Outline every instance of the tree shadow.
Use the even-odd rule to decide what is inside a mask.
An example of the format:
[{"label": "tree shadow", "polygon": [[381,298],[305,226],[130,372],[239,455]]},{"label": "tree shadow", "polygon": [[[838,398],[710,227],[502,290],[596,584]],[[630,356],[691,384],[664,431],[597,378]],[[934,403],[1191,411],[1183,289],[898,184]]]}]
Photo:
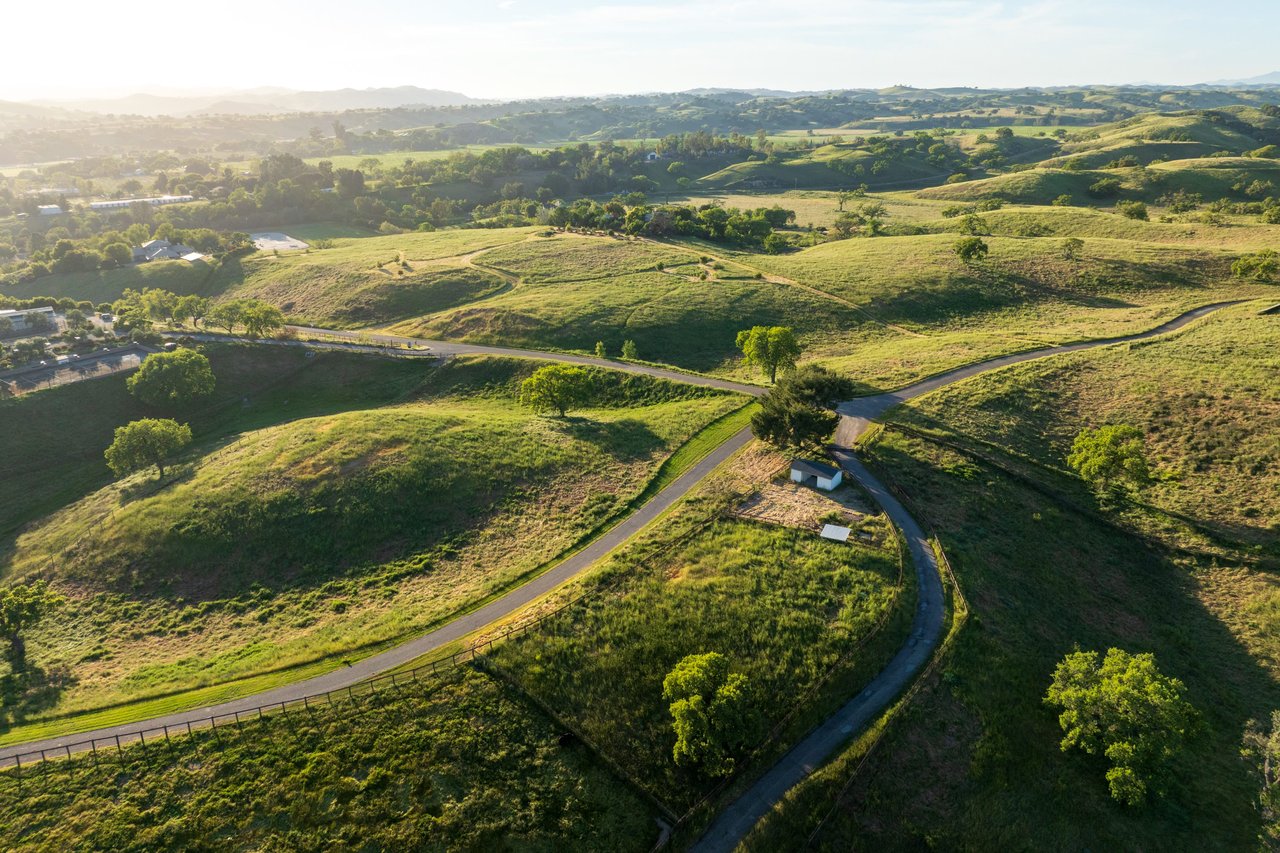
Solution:
[{"label": "tree shadow", "polygon": [[665,441],[641,420],[628,418],[614,421],[598,421],[580,417],[569,417],[555,421],[559,431],[574,438],[594,445],[617,461],[626,462],[647,458],[665,446]]},{"label": "tree shadow", "polygon": [[44,669],[27,661],[16,663],[10,660],[10,672],[0,677],[0,732],[6,731],[13,726],[23,723],[32,715],[55,707],[64,689],[74,685],[76,680],[68,667],[61,665]]}]

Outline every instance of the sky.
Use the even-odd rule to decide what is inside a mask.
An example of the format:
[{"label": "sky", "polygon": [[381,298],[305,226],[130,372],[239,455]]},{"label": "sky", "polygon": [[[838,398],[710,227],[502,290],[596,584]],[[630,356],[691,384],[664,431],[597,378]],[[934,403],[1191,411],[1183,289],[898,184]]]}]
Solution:
[{"label": "sky", "polygon": [[2,20],[9,35],[0,48],[0,100],[112,96],[132,93],[223,92],[269,86],[308,90],[413,85],[490,98],[671,91],[700,87],[753,87],[795,90],[877,87],[892,85],[1005,87],[1136,82],[1179,84],[1248,77],[1280,70],[1274,39],[1280,28],[1280,2],[1273,0],[901,0],[631,0],[622,3],[597,0],[230,0],[190,6],[138,0],[64,0],[56,5],[57,27],[51,27],[49,3],[9,0]]}]

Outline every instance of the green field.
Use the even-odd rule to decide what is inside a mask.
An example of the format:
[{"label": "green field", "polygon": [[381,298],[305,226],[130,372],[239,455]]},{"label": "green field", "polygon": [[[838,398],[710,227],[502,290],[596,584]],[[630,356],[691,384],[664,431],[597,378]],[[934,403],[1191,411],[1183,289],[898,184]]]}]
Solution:
[{"label": "green field", "polygon": [[[1280,702],[1275,569],[1280,552],[1276,470],[1280,327],[1275,317],[1258,317],[1254,308],[1231,309],[1171,338],[1021,365],[931,394],[892,414],[890,419],[954,442],[960,452],[890,427],[869,452],[884,476],[904,489],[920,516],[937,527],[973,612],[939,678],[897,724],[821,835],[820,849],[902,849],[925,842],[944,848],[1254,849],[1259,817],[1252,806],[1257,784],[1239,757],[1241,734],[1248,719],[1265,719]],[[1184,680],[1207,726],[1175,763],[1171,792],[1137,810],[1111,802],[1103,778],[1106,762],[1059,751],[1056,714],[1041,703],[1054,663],[1075,647],[1154,652],[1163,670]],[[1131,500],[1102,507],[1064,469],[1069,440],[1081,427],[1120,421],[1144,429],[1156,479]],[[847,762],[794,795],[748,847],[761,850],[812,828],[853,766]]]},{"label": "green field", "polygon": [[[755,449],[673,513],[660,528],[607,562],[598,573],[559,597],[585,596],[527,633],[497,647],[491,658],[513,680],[572,724],[659,800],[682,813],[715,783],[699,773],[673,764],[671,720],[662,697],[662,678],[683,656],[717,650],[750,679],[750,727],[744,738],[748,748],[763,740],[768,730],[794,706],[780,697],[800,697],[834,668],[836,689],[808,701],[820,708],[874,674],[905,634],[913,593],[898,595],[899,561],[894,540],[872,545],[834,544],[818,538],[816,528],[795,528],[722,517],[762,484],[748,471],[776,471],[781,459],[768,456],[762,469]],[[871,516],[863,527],[883,537],[884,519]],[[806,728],[814,718],[804,716],[775,749]],[[877,626],[892,614],[899,617],[877,634]]]},{"label": "green field", "polygon": [[9,850],[308,849],[550,850],[567,845],[582,849],[648,851],[658,836],[648,805],[580,746],[557,746],[558,729],[512,689],[463,667],[453,674],[351,702],[252,721],[215,735],[205,730],[178,742],[175,753],[154,745],[126,747],[123,763],[113,755],[99,763],[87,757],[74,759],[71,777],[62,768],[51,774],[26,774],[19,789],[7,772],[0,780],[0,829]]},{"label": "green field", "polygon": [[[237,435],[201,440],[161,486],[151,471],[99,488],[19,531],[8,543],[0,572],[13,579],[35,571],[54,577],[70,603],[29,638],[29,657],[41,671],[73,676],[37,707],[13,706],[10,722],[22,722],[228,683],[270,672],[287,681],[287,669],[366,652],[417,633],[537,570],[593,530],[642,491],[662,460],[703,425],[742,403],[735,396],[628,375],[594,408],[566,421],[536,417],[514,404],[515,387],[536,362],[470,359],[439,367],[396,364],[400,394],[373,407],[359,395],[357,376],[336,374],[327,393],[338,396],[337,382],[357,382],[350,406],[317,416],[304,410],[273,427],[249,421]],[[13,429],[24,431],[26,403],[40,404],[42,393],[6,405]],[[101,423],[96,452],[109,442],[111,423]]]}]

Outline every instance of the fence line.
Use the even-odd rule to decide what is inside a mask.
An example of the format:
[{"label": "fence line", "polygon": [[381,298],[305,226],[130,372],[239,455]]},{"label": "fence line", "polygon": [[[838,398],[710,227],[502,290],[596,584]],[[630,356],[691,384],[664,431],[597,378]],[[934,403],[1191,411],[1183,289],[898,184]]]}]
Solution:
[{"label": "fence line", "polygon": [[[171,735],[208,729],[216,735],[230,723],[240,729],[247,718],[257,719],[299,708],[309,713],[320,704],[327,707],[343,700],[354,701],[357,696],[377,694],[381,684],[395,688],[407,680],[415,682],[472,661],[498,644],[541,627],[547,621],[587,598],[608,593],[628,578],[624,573],[615,578],[572,597],[553,609],[523,623],[480,641],[450,656],[417,666],[407,671],[394,670],[346,687],[306,695],[298,699],[270,703],[169,725],[163,724],[142,727],[118,734],[89,738],[54,748],[35,748],[0,760],[0,777],[14,780],[20,788],[23,772],[36,765],[45,773],[52,762],[62,762],[72,772],[68,759],[75,753],[90,752],[96,762],[102,754],[100,747],[121,755],[124,746],[138,743],[145,752],[150,735],[152,741],[162,737],[168,744]],[[720,515],[713,515],[693,527],[659,550],[654,556],[665,555],[721,519]]]},{"label": "fence line", "polygon": [[[951,629],[931,658],[927,665],[903,696],[882,719],[882,724],[864,753],[834,798],[829,809],[806,839],[805,847],[811,849],[836,813],[853,785],[860,777],[881,744],[891,726],[907,708],[930,680],[951,649],[969,615],[969,606],[948,558],[933,527],[929,524],[929,534],[940,570],[950,582],[956,605]],[[900,488],[890,486],[891,490],[908,506],[914,517],[919,518],[905,492]]]},{"label": "fence line", "polygon": [[[680,816],[671,828],[671,832],[661,840],[654,850],[661,850],[677,829],[686,824],[700,811],[720,795],[734,782],[775,742],[802,711],[809,710],[806,706],[848,663],[854,654],[862,650],[871,640],[877,636],[897,611],[898,600],[902,592],[907,553],[905,541],[897,527],[891,525],[898,554],[898,577],[892,601],[873,628],[842,656],[794,703],[786,714],[778,720],[766,735],[738,765],[739,769],[725,778]],[[824,721],[819,720],[796,741],[799,742]]]}]

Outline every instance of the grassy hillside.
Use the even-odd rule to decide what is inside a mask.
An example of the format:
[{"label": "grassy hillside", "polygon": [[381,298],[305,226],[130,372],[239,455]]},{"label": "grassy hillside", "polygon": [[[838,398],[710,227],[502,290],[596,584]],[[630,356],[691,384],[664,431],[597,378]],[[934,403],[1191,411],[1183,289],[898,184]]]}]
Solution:
[{"label": "grassy hillside", "polygon": [[485,301],[395,326],[400,333],[480,342],[590,351],[599,340],[615,355],[625,339],[635,340],[641,358],[701,371],[731,368],[735,361],[735,333],[756,323],[793,325],[807,342],[851,341],[863,333],[865,318],[849,307],[812,292],[756,278],[754,270],[738,264],[721,264],[721,270],[699,261],[706,254],[699,248],[566,235],[515,244],[484,254],[483,262],[505,270],[521,279],[515,287]]},{"label": "grassy hillside", "polygon": [[1240,154],[1260,147],[1265,143],[1271,122],[1256,111],[1248,111],[1256,125],[1226,112],[1197,112],[1165,114],[1146,114],[1071,135],[1065,142],[1063,155],[1050,163],[1055,166],[1070,160],[1084,168],[1098,168],[1124,157],[1134,157],[1141,166],[1156,160],[1172,160],[1194,158],[1221,153]]},{"label": "grassy hillside", "polygon": [[817,288],[859,306],[870,315],[901,330],[885,328],[853,349],[817,344],[807,354],[872,384],[891,387],[939,370],[998,354],[1057,342],[1122,334],[1145,329],[1201,303],[1276,292],[1273,286],[1246,284],[1229,276],[1232,252],[1114,239],[1088,239],[1077,260],[1063,258],[1060,238],[985,238],[991,253],[983,263],[965,264],[952,252],[955,234],[840,240],[784,256],[753,256],[749,261],[770,273]]},{"label": "grassy hillside", "polygon": [[21,299],[42,296],[68,297],[78,300],[89,300],[95,304],[114,301],[126,289],[159,288],[183,295],[207,293],[214,268],[212,263],[204,261],[189,263],[185,261],[154,261],[149,263],[109,270],[51,275],[0,289],[3,295]]},{"label": "grassy hillside", "polygon": [[73,773],[27,776],[18,789],[10,778],[0,779],[0,827],[8,850],[303,849],[550,850],[568,846],[579,849],[646,851],[658,837],[648,806],[580,746],[557,746],[558,729],[511,689],[464,668],[436,683],[420,683],[348,704],[243,723],[242,732],[198,733],[177,743],[176,753],[129,746],[123,768],[111,757],[99,768],[91,758],[75,758]]},{"label": "grassy hillside", "polygon": [[[335,352],[308,353],[302,349],[208,344],[203,348],[218,379],[214,394],[198,404],[178,410],[159,409],[141,403],[126,390],[124,374],[54,388],[16,398],[0,400],[0,434],[4,434],[6,451],[0,459],[0,538],[6,550],[19,527],[69,504],[113,480],[102,454],[116,427],[141,417],[176,416],[191,424],[197,443],[212,446],[238,433],[290,420],[391,403],[421,383],[427,372],[424,363]],[[57,436],[54,442],[46,425],[51,425]]]},{"label": "grassy hillside", "polygon": [[[1246,720],[1266,718],[1280,703],[1280,662],[1274,570],[1278,554],[1276,450],[1280,325],[1241,307],[1170,339],[1019,366],[924,397],[890,417],[959,444],[960,452],[891,427],[870,452],[883,474],[909,494],[918,513],[938,529],[970,603],[973,616],[933,685],[893,729],[821,835],[821,849],[904,849],[923,843],[954,849],[1257,849],[1256,782],[1238,753]],[[1183,680],[1207,726],[1175,763],[1171,792],[1136,810],[1119,806],[1107,795],[1104,761],[1059,751],[1057,714],[1042,703],[1055,662],[1076,647],[1154,652],[1162,670]],[[1157,481],[1120,507],[1100,507],[1063,469],[1068,440],[1079,428],[1120,420],[1145,429]],[[772,849],[769,844],[810,831],[856,762],[856,747],[838,770],[821,776],[760,831],[750,849]]]},{"label": "grassy hillside", "polygon": [[227,260],[216,267],[207,263],[158,262],[93,273],[48,276],[4,291],[13,296],[53,295],[101,302],[117,299],[124,289],[152,287],[219,298],[256,297],[278,304],[292,320],[348,327],[375,324],[441,310],[492,294],[507,284],[502,274],[472,266],[468,256],[477,251],[525,239],[536,229],[466,230],[365,237],[315,235],[350,232],[311,226],[302,228],[298,233],[328,241],[329,247],[277,254],[262,252]]},{"label": "grassy hillside", "polygon": [[536,417],[515,404],[516,385],[537,363],[479,359],[420,369],[419,385],[400,403],[299,419],[242,433],[233,441],[201,441],[161,485],[150,472],[111,483],[21,531],[0,559],[0,573],[11,579],[35,573],[50,577],[69,595],[70,603],[30,637],[30,657],[42,670],[73,676],[47,707],[9,712],[28,718],[228,682],[372,648],[419,631],[535,570],[594,528],[643,489],[661,460],[708,421],[740,404],[732,395],[636,377],[620,377],[601,406],[566,421]]},{"label": "grassy hillside", "polygon": [[868,150],[855,148],[847,144],[829,144],[809,151],[780,153],[778,162],[753,161],[734,164],[698,179],[697,186],[709,189],[739,189],[753,186],[772,186],[781,188],[854,186],[861,182],[876,185],[935,179],[944,180],[949,173],[946,169],[928,162],[922,157],[881,158]]},{"label": "grassy hillside", "polygon": [[1104,169],[1066,170],[1047,164],[1043,167],[972,181],[933,187],[919,191],[920,198],[955,201],[974,201],[991,198],[1022,204],[1049,204],[1062,195],[1069,196],[1076,205],[1110,205],[1113,200],[1093,198],[1088,189],[1101,179],[1114,178],[1121,183],[1120,197],[1154,203],[1164,195],[1180,191],[1200,194],[1206,203],[1224,198],[1234,201],[1249,200],[1237,187],[1259,181],[1280,185],[1280,161],[1237,157],[1202,159],[1180,159],[1150,164],[1149,168],[1135,167]]},{"label": "grassy hillside", "polygon": [[1123,511],[1127,521],[1177,546],[1235,558],[1280,559],[1280,448],[1274,439],[1280,432],[1280,325],[1274,316],[1258,316],[1259,302],[1225,310],[1176,337],[1025,365],[930,395],[901,413],[903,423],[955,433],[982,446],[1013,449],[1030,463],[1065,477],[1082,501],[1087,495],[1065,469],[1072,438],[1086,425],[1126,422],[1142,428],[1158,476],[1142,493],[1141,503]]}]

